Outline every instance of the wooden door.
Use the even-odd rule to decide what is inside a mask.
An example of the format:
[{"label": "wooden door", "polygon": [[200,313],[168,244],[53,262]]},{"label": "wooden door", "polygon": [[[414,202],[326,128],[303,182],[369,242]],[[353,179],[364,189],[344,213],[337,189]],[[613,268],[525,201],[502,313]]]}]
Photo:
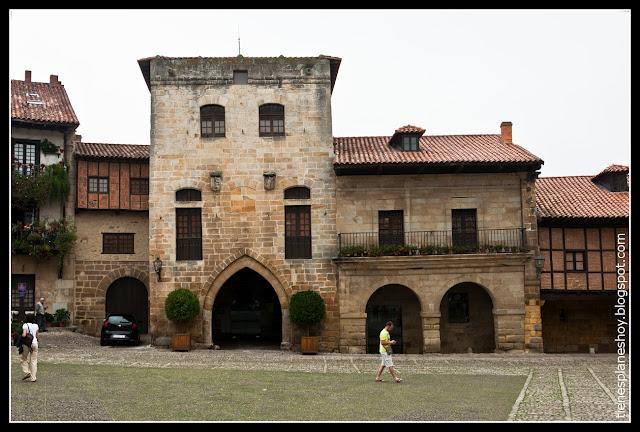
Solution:
[{"label": "wooden door", "polygon": [[477,228],[477,209],[452,209],[452,239],[454,247],[460,247],[477,248],[478,243]]},{"label": "wooden door", "polygon": [[402,210],[396,210],[392,211],[379,211],[379,245],[404,245],[404,235],[403,212]]}]

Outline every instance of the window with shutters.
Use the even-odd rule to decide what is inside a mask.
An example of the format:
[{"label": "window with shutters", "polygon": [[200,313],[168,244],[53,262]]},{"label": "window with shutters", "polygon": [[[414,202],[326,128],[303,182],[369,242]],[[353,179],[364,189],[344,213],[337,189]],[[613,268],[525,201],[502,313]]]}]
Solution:
[{"label": "window with shutters", "polygon": [[565,270],[568,272],[586,272],[587,268],[584,250],[569,250],[565,252]]},{"label": "window with shutters", "polygon": [[225,107],[218,105],[207,105],[200,108],[201,134],[202,137],[225,137]]},{"label": "window with shutters", "polygon": [[39,168],[40,161],[40,149],[38,143],[34,142],[14,142],[13,147],[14,169],[24,175],[29,175]]},{"label": "window with shutters", "polygon": [[311,205],[301,205],[299,206],[285,206],[285,259],[308,259],[312,258],[311,230]]},{"label": "window with shutters", "polygon": [[477,222],[477,209],[452,209],[452,237],[453,247],[473,248],[477,248],[478,243]]},{"label": "window with shutters", "polygon": [[134,233],[103,233],[103,254],[134,254]]},{"label": "window with shutters", "polygon": [[404,245],[404,227],[403,210],[394,210],[392,211],[379,211],[379,245]]},{"label": "window with shutters", "polygon": [[202,239],[201,216],[201,208],[176,208],[176,260],[202,260]]},{"label": "window with shutters", "polygon": [[130,181],[130,195],[149,195],[149,178],[131,178]]},{"label": "window with shutters", "polygon": [[279,104],[265,104],[259,107],[259,136],[280,136],[284,135],[284,106]]},{"label": "window with shutters", "polygon": [[194,189],[181,189],[176,192],[176,201],[182,202],[187,201],[201,201],[201,191]]},{"label": "window with shutters", "polygon": [[109,185],[109,181],[108,177],[88,177],[88,193],[108,194],[109,190],[108,185]]},{"label": "window with shutters", "polygon": [[298,186],[294,187],[290,187],[284,191],[284,199],[310,199],[310,189],[306,187],[302,186]]}]

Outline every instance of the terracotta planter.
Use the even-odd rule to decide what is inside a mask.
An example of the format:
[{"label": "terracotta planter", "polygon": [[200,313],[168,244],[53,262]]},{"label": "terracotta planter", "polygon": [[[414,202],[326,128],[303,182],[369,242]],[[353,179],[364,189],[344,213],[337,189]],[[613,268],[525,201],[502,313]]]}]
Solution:
[{"label": "terracotta planter", "polygon": [[312,336],[301,336],[301,343],[300,348],[302,354],[318,354],[319,340],[320,338],[316,336],[310,337]]},{"label": "terracotta planter", "polygon": [[191,347],[191,334],[176,334],[172,336],[171,343],[171,347],[173,351],[190,351]]}]

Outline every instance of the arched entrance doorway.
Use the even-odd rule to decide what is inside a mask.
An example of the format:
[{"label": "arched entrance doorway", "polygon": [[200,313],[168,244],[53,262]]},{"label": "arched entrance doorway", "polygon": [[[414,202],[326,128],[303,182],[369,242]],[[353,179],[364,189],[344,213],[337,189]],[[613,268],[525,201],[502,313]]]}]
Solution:
[{"label": "arched entrance doorway", "polygon": [[379,353],[379,335],[386,322],[391,320],[394,324],[394,328],[391,333],[391,338],[396,340],[398,344],[393,347],[393,353],[422,353],[423,347],[423,339],[420,312],[421,308],[419,300],[413,291],[402,285],[393,285],[382,286],[372,294],[367,303],[366,308],[367,320],[366,331],[367,353]]},{"label": "arched entrance doorway", "polygon": [[460,283],[447,291],[443,297],[440,306],[440,329],[441,353],[465,353],[470,351],[476,353],[493,352],[495,348],[493,309],[492,300],[484,288],[474,283]]},{"label": "arched entrance doorway", "polygon": [[114,281],[107,290],[106,296],[105,309],[106,315],[113,313],[131,314],[137,319],[141,334],[148,333],[149,310],[148,297],[148,292],[143,282],[135,278],[129,277],[123,277]]},{"label": "arched entrance doorway", "polygon": [[224,349],[229,348],[248,347],[280,348],[282,339],[282,314],[280,302],[275,291],[269,282],[258,273],[248,268],[243,268],[233,275],[224,283],[215,297],[212,313],[212,340]]}]

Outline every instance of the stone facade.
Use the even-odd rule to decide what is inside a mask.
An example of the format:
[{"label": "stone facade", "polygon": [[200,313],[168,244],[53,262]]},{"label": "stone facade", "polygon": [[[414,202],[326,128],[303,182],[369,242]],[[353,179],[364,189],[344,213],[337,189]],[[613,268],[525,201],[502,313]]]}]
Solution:
[{"label": "stone facade", "polygon": [[439,352],[442,331],[440,307],[444,294],[458,283],[471,282],[483,287],[492,299],[492,310],[495,328],[495,346],[498,350],[523,349],[538,351],[542,350],[539,291],[534,259],[537,249],[534,189],[535,178],[524,173],[487,174],[473,173],[370,176],[338,176],[337,181],[337,229],[339,233],[378,232],[378,210],[403,210],[405,232],[452,230],[451,209],[477,209],[477,229],[500,229],[523,228],[531,252],[514,254],[495,254],[393,257],[343,258],[336,260],[338,268],[338,295],[340,306],[341,352],[364,352],[366,320],[365,306],[370,296],[379,288],[389,284],[400,284],[414,291],[421,303],[424,352]]},{"label": "stone facade", "polygon": [[[162,281],[150,280],[150,330],[156,336],[170,335],[174,328],[164,315],[163,304],[168,293],[177,288],[190,288],[197,294],[204,306],[203,314],[192,327],[192,333],[197,342],[209,342],[211,338],[210,315],[215,292],[230,275],[229,270],[249,265],[271,282],[280,299],[283,319],[282,341],[285,345],[297,343],[288,324],[288,300],[295,291],[310,289],[318,291],[328,304],[320,347],[324,352],[338,349],[338,319],[335,272],[331,259],[336,254],[336,230],[335,177],[332,166],[331,91],[330,60],[322,58],[291,59],[287,58],[257,59],[232,59],[175,59],[155,58],[150,60],[151,124],[149,221],[149,266],[156,255],[164,262]],[[307,186],[311,191],[312,259],[284,259],[284,189],[297,185]],[[198,261],[176,261],[176,207],[198,207],[202,209],[203,259]],[[258,107],[267,103],[276,103],[285,106],[285,136],[261,137],[258,132]],[[225,108],[225,136],[217,138],[200,137],[199,109],[202,105],[219,104]],[[194,188],[202,192],[202,201],[195,203],[175,203],[175,192],[182,188]],[[235,69],[248,71],[248,84],[233,85],[231,78]],[[213,170],[222,172],[220,191],[212,191],[209,175]],[[265,191],[264,172],[275,172],[275,188]]]}]

